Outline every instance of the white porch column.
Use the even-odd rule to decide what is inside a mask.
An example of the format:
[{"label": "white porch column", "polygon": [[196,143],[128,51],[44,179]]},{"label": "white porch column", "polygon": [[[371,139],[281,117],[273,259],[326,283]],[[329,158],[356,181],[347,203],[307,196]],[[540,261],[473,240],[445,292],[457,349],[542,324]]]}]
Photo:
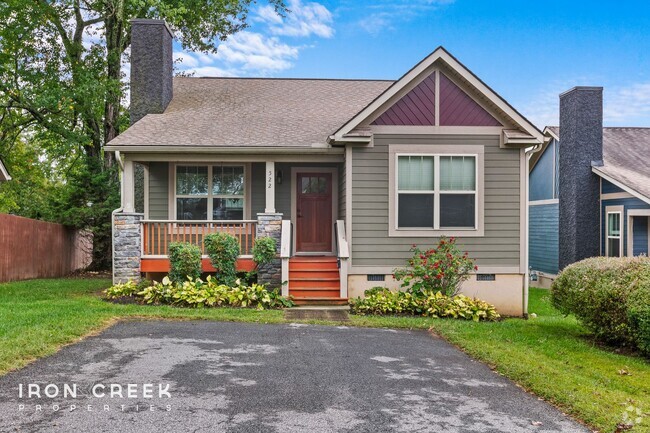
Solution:
[{"label": "white porch column", "polygon": [[266,161],[265,182],[266,196],[265,213],[276,213],[275,206],[275,165],[274,161]]},{"label": "white porch column", "polygon": [[135,194],[134,190],[135,184],[134,162],[129,160],[124,160],[124,168],[122,176],[122,204],[123,212],[127,213],[131,213],[135,212],[134,202]]}]

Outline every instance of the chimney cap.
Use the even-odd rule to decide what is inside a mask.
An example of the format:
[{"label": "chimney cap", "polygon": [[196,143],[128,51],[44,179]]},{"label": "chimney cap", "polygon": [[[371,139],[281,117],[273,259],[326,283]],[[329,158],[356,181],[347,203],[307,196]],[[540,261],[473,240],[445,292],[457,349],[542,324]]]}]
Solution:
[{"label": "chimney cap", "polygon": [[604,87],[600,86],[574,86],[574,87],[566,91],[562,92],[559,96],[561,98],[566,95],[573,92],[580,91],[598,91],[602,92]]},{"label": "chimney cap", "polygon": [[138,25],[163,25],[167,30],[173,39],[174,35],[171,29],[165,20],[155,19],[150,19],[136,18],[130,20],[131,26]]}]

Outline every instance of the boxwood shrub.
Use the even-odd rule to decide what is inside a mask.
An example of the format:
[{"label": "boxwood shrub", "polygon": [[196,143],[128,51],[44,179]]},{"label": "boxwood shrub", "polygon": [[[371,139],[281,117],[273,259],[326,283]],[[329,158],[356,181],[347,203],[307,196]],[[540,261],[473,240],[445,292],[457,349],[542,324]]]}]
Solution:
[{"label": "boxwood shrub", "polygon": [[201,252],[198,246],[188,243],[171,243],[169,246],[169,253],[170,269],[169,276],[173,282],[183,282],[189,277],[193,279],[200,278],[202,269],[201,256]]},{"label": "boxwood shrub", "polygon": [[204,241],[205,249],[210,259],[212,266],[216,269],[217,273],[216,277],[219,283],[231,286],[234,285],[237,279],[236,270],[236,262],[240,252],[240,247],[238,239],[234,236],[228,233],[222,232],[217,232],[205,236]]},{"label": "boxwood shrub", "polygon": [[565,314],[572,314],[600,340],[612,344],[634,346],[648,353],[650,338],[650,263],[649,257],[617,258],[597,257],[581,261],[566,267],[554,282],[551,289],[553,305]]}]

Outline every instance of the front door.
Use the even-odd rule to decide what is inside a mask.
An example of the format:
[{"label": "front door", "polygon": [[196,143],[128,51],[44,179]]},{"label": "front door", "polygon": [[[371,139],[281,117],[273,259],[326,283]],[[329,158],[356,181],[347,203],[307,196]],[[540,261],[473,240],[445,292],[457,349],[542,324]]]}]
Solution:
[{"label": "front door", "polygon": [[296,218],[296,251],[306,253],[332,253],[332,232],[333,228],[332,213],[332,173],[297,173]]}]

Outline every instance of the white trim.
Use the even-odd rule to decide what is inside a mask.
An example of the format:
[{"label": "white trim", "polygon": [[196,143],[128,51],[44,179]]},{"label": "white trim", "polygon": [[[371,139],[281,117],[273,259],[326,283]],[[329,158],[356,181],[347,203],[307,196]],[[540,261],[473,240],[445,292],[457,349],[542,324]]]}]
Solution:
[{"label": "white trim", "polygon": [[[338,212],[338,167],[291,167],[291,221],[293,221],[293,250],[295,255],[335,255],[335,235],[333,225],[337,220]],[[331,173],[332,208],[332,228],[331,251],[315,252],[299,252],[297,249],[297,199],[297,173]]]},{"label": "white trim", "polygon": [[[484,237],[484,146],[480,145],[425,145],[389,144],[389,218],[388,237],[435,237],[444,236],[467,237]],[[399,228],[397,224],[398,194],[397,158],[401,155],[434,156],[434,215],[433,228]],[[462,228],[446,227],[440,228],[439,223],[440,195],[439,174],[440,176],[439,156],[472,156],[476,158],[475,171],[476,183],[474,191],[457,191],[461,193],[475,193],[475,228]],[[445,193],[453,193],[452,190]]]},{"label": "white trim", "polygon": [[275,186],[276,180],[275,161],[266,161],[265,168],[264,185],[265,183],[265,213],[276,213],[275,202]]},{"label": "white trim", "polygon": [[179,145],[171,146],[149,145],[107,145],[104,149],[109,152],[118,151],[125,153],[161,153],[166,154],[173,153],[177,153],[181,155],[189,153],[205,153],[217,155],[225,155],[229,154],[240,155],[261,155],[265,154],[282,155],[299,155],[303,154],[322,155],[339,155],[343,154],[343,149],[331,147],[325,143],[315,145],[311,147],[303,146],[254,147],[242,146],[220,146],[216,143],[212,146],[187,146]]},{"label": "white trim", "polygon": [[[625,234],[624,231],[625,227],[624,220],[624,206],[605,206],[605,256],[609,258],[609,242],[608,242],[610,238],[619,240],[619,257],[624,257],[624,247],[623,242],[625,238]],[[609,214],[619,214],[619,237],[609,235]]]},{"label": "white trim", "polygon": [[7,170],[2,161],[1,159],[0,162],[0,174],[2,174],[3,179],[0,179],[0,181],[8,181],[12,180],[12,178],[9,174]]},{"label": "white trim", "polygon": [[624,184],[599,170],[597,167],[592,167],[592,172],[593,172],[601,177],[606,180],[643,201],[650,204],[650,198],[647,197]]},{"label": "white trim", "polygon": [[292,163],[340,163],[344,162],[344,148],[336,148],[342,152],[335,154],[301,154],[298,148],[294,154],[288,155],[257,154],[253,155],[241,154],[214,154],[210,155],[204,154],[158,153],[154,154],[140,153],[131,153],[127,154],[129,159],[137,161],[158,162],[190,162],[207,163],[212,161],[217,163],[234,162],[242,163],[247,162],[259,162],[274,161],[277,163],[283,162]]},{"label": "white trim", "polygon": [[[392,275],[395,269],[403,267],[405,265],[401,264],[396,266],[350,266],[349,271],[349,275],[360,275],[375,274]],[[511,274],[522,275],[518,266],[479,266],[478,271],[472,271],[471,274],[482,273],[507,274]]]},{"label": "white trim", "polygon": [[370,125],[371,131],[375,134],[420,134],[443,135],[491,135],[500,136],[502,131],[502,127],[488,126],[423,126],[401,125]]},{"label": "white trim", "polygon": [[648,250],[650,253],[650,209],[631,209],[627,211],[628,225],[627,223],[628,238],[628,242],[627,255],[632,258],[634,249],[633,244],[633,217],[642,217],[644,216],[649,218],[648,223]]},{"label": "white trim", "polygon": [[134,188],[134,179],[135,175],[134,166],[134,162],[128,159],[124,161],[124,169],[122,175],[122,198],[121,202],[124,213],[135,213]]},{"label": "white trim", "polygon": [[150,206],[149,199],[150,201],[149,192],[149,186],[150,188],[149,181],[150,183],[149,174],[149,169],[148,165],[143,164],[144,172],[143,192],[144,208],[144,218],[149,220],[149,204]]},{"label": "white trim", "polygon": [[352,264],[352,209],[353,203],[352,196],[353,192],[352,188],[353,166],[353,148],[348,146],[346,149],[345,167],[346,175],[345,179],[346,199],[346,213],[345,217],[346,231],[346,236],[350,253],[350,259],[346,262],[349,268]]},{"label": "white trim", "polygon": [[[207,217],[206,221],[213,221],[213,198],[239,198],[242,196],[213,195],[212,190],[212,174],[214,166],[239,166],[243,167],[244,173],[243,220],[251,220],[251,167],[249,163],[220,162],[221,161],[211,161],[202,163],[194,162],[169,162],[169,189],[168,193],[169,207],[169,213],[173,220],[177,219],[177,198],[207,198]],[[186,166],[207,167],[208,171],[207,176],[208,176],[207,195],[176,195],[176,184],[177,166]]]},{"label": "white trim", "polygon": [[426,72],[436,61],[440,60],[472,86],[488,100],[509,117],[521,128],[528,133],[540,143],[544,141],[543,134],[530,122],[517,112],[498,95],[481,81],[470,71],[443,48],[439,47],[403,76],[372,102],[335,132],[334,137],[337,140],[345,141],[344,136],[370,117],[386,103]]},{"label": "white trim", "polygon": [[559,203],[559,199],[547,199],[543,200],[528,201],[529,206],[547,205],[550,204],[557,204]]},{"label": "white trim", "polygon": [[608,193],[602,194],[602,192],[600,197],[601,199],[602,200],[622,199],[629,198],[633,198],[635,197],[631,194],[627,192],[619,192],[617,193]]}]

